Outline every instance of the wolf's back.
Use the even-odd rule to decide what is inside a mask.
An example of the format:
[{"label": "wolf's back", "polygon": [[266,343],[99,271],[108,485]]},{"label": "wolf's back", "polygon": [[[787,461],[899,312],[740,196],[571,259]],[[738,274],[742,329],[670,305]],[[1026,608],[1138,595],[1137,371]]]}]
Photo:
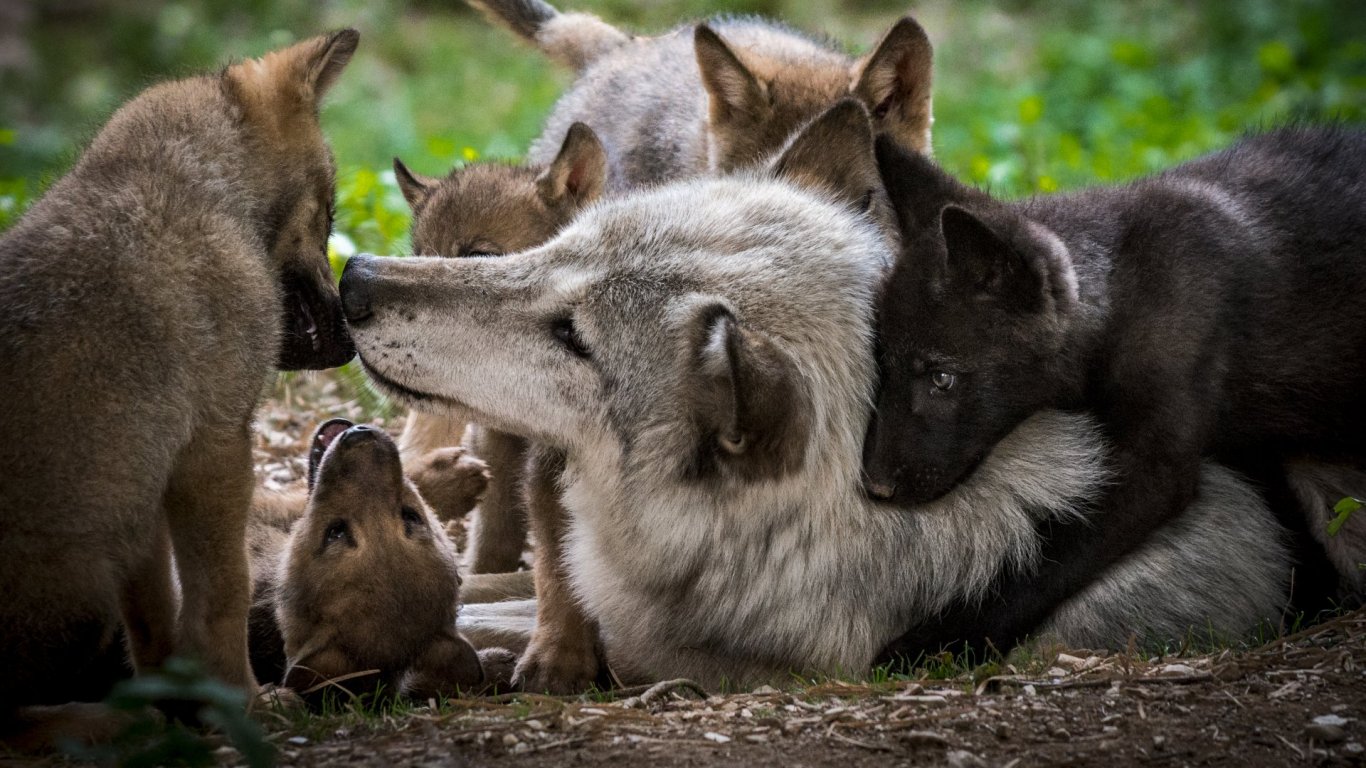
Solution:
[{"label": "wolf's back", "polygon": [[542,0],[468,0],[469,4],[495,23],[503,26],[534,45],[552,59],[580,71],[603,55],[630,41],[630,36],[593,15],[581,13],[562,13]]}]

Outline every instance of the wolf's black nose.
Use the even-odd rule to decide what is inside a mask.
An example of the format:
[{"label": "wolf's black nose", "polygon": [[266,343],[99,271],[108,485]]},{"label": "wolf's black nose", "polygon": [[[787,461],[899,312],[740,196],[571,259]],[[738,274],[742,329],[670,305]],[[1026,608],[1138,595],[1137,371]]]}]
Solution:
[{"label": "wolf's black nose", "polygon": [[352,324],[364,321],[373,315],[373,288],[376,277],[373,265],[374,257],[361,254],[349,259],[341,277],[340,288],[343,312],[347,322]]}]

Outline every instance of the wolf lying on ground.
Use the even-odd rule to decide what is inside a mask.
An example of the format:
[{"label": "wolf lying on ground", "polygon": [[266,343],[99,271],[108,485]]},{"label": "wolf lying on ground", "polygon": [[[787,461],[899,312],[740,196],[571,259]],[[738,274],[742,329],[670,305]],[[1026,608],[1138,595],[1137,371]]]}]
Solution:
[{"label": "wolf lying on ground", "polygon": [[[545,246],[496,259],[353,258],[342,278],[343,305],[369,375],[385,392],[414,407],[472,412],[478,421],[564,451],[564,502],[570,514],[565,557],[572,588],[600,628],[611,667],[623,681],[686,675],[712,685],[784,679],[792,672],[858,673],[897,633],[956,601],[980,599],[1000,568],[1040,568],[1038,523],[1085,517],[1110,480],[1103,440],[1089,417],[1055,412],[1037,413],[997,446],[970,480],[917,515],[868,500],[861,489],[860,459],[874,382],[872,303],[890,253],[886,237],[857,209],[789,182],[801,169],[670,184],[591,206]],[[1286,593],[1287,558],[1275,521],[1250,486],[1216,465],[1207,465],[1196,505],[1056,614],[1052,630],[1073,643],[1123,645],[1134,631],[1146,640],[1183,636],[1190,627],[1237,633],[1279,612]],[[531,602],[465,606],[463,629],[525,628]]]},{"label": "wolf lying on ground", "polygon": [[633,37],[586,13],[562,13],[541,0],[469,0],[485,15],[536,45],[549,56],[578,70],[578,79],[556,105],[540,137],[532,143],[528,156],[531,163],[548,164],[556,156],[571,124],[582,121],[601,138],[610,159],[609,188],[629,188],[701,174],[755,166],[767,160],[800,127],[844,97],[854,96],[873,114],[876,128],[920,151],[929,152],[931,120],[931,45],[922,28],[909,16],[898,21],[868,55],[856,60],[783,25],[757,18],[718,18],[696,26],[688,25],[658,37]]},{"label": "wolf lying on ground", "polygon": [[[1113,445],[1117,477],[1088,524],[1057,524],[1049,531],[1044,565],[1031,572],[1002,571],[984,603],[960,601],[947,615],[924,625],[898,644],[910,655],[950,642],[1007,647],[1032,630],[1052,610],[1199,498],[1202,457],[1212,455],[1239,468],[1260,467],[1307,455],[1345,457],[1363,477],[1366,397],[1366,132],[1342,127],[1298,127],[1248,137],[1234,147],[1131,184],[1005,204],[957,182],[924,157],[883,140],[879,145],[883,176],[900,217],[904,248],[879,307],[880,386],[864,464],[871,494],[903,507],[932,501],[966,480],[998,441],[1033,414],[1048,408],[1093,408]],[[1330,591],[1337,579],[1315,588]]]},{"label": "wolf lying on ground", "polygon": [[136,668],[156,667],[173,652],[200,658],[212,674],[235,686],[254,686],[247,658],[246,620],[250,599],[244,528],[253,484],[250,444],[252,418],[264,386],[275,368],[325,368],[343,364],[354,355],[325,253],[333,200],[333,165],[318,123],[319,102],[353,54],[359,34],[348,29],[204,75],[151,87],[115,113],[73,168],[42,197],[0,242],[0,384],[10,410],[0,430],[0,681],[0,722],[20,704],[63,700],[95,649],[115,639],[122,618]]},{"label": "wolf lying on ground", "polygon": [[[455,550],[442,525],[403,472],[395,443],[381,430],[335,418],[317,428],[310,453],[307,496],[302,506],[297,495],[257,492],[248,533],[253,577],[253,604],[250,616],[252,666],[259,680],[280,683],[300,693],[334,686],[363,693],[382,688],[422,699],[478,690],[487,684],[508,683],[511,655],[497,650],[476,651],[455,631],[460,582]],[[450,484],[478,489],[465,503],[472,506],[483,486],[482,466],[468,462],[448,466]],[[327,681],[366,671],[373,673],[334,684]]]}]

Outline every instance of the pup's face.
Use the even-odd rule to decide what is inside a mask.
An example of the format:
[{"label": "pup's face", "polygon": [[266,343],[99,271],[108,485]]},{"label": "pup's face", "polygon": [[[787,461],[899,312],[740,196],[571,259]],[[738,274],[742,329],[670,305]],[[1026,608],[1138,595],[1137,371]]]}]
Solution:
[{"label": "pup's face", "polygon": [[878,305],[877,356],[880,374],[875,413],[864,447],[865,482],[870,496],[904,505],[935,500],[967,478],[996,443],[1026,417],[1049,402],[1057,388],[1057,356],[1069,314],[1076,301],[1076,286],[1062,244],[1043,230],[973,190],[962,188],[927,161],[880,141],[878,151],[884,179],[901,224],[902,250]]},{"label": "pup's face", "polygon": [[394,674],[409,666],[438,637],[453,632],[459,587],[455,550],[439,523],[404,475],[395,444],[382,430],[337,419],[321,425],[314,438],[310,455],[310,498],[305,517],[294,526],[287,551],[277,610],[290,664],[305,666],[324,679],[371,668]]},{"label": "pup's face", "polygon": [[876,131],[893,135],[906,146],[926,153],[930,151],[932,47],[923,29],[909,16],[900,20],[886,33],[873,52],[851,64],[844,55],[826,51],[794,50],[782,57],[762,55],[746,47],[742,31],[729,32],[737,39],[727,40],[704,24],[695,30],[694,45],[701,78],[708,95],[710,164],[713,171],[726,172],[757,165],[783,146],[787,139],[807,122],[842,99],[851,97],[861,101],[872,117]]},{"label": "pup's face", "polygon": [[254,162],[249,174],[265,204],[261,224],[273,265],[281,277],[283,330],[277,365],[283,370],[332,368],[346,363],[355,352],[342,315],[334,278],[327,257],[327,242],[331,232],[335,186],[333,160],[317,119],[323,94],[331,87],[355,50],[359,35],[352,29],[331,35],[317,38],[229,67],[223,74],[225,85],[245,116]]},{"label": "pup's face", "polygon": [[[867,295],[885,244],[868,219],[780,183],[751,181],[697,181],[594,206],[546,246],[500,258],[436,259],[353,258],[342,280],[343,297],[367,370],[381,386],[400,399],[429,408],[443,404],[472,409],[483,423],[572,451],[617,450],[622,461],[690,476],[778,477],[802,464],[810,432],[810,378],[800,370],[807,351],[817,359],[829,354],[814,340],[833,335],[859,349],[860,295]],[[840,370],[834,377],[857,377],[859,371]]]},{"label": "pup's face", "polygon": [[415,174],[396,158],[394,168],[401,189],[413,212],[412,241],[415,255],[448,257],[497,256],[524,250],[545,243],[584,206],[600,197],[606,182],[607,158],[597,137],[585,124],[573,124],[555,161],[547,169],[499,164],[479,164],[457,169],[441,180]]}]

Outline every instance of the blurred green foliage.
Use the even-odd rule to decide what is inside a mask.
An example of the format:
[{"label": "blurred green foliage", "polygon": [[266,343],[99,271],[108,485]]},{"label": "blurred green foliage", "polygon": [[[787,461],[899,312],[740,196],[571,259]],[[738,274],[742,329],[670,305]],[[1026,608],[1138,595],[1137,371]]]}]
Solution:
[{"label": "blurred green foliage", "polygon": [[[563,7],[591,11],[632,30],[659,31],[687,19],[722,13],[766,13],[865,51],[901,12],[912,11],[929,31],[937,47],[935,153],[953,173],[1011,196],[1134,177],[1226,144],[1245,130],[1293,119],[1366,121],[1366,16],[1354,0],[1249,0],[1245,2],[1086,2],[1082,0],[945,0],[905,4],[880,0],[556,0]],[[21,0],[0,60],[0,230],[9,225],[30,200],[67,167],[82,144],[115,107],[151,81],[219,66],[328,29],[350,25],[363,31],[360,51],[324,111],[324,124],[341,167],[334,265],[356,250],[397,253],[406,249],[407,211],[388,166],[396,154],[417,171],[435,175],[469,160],[520,156],[569,78],[510,35],[489,26],[457,0],[415,0],[384,3],[355,0],[191,0],[150,4],[121,0]]]}]

